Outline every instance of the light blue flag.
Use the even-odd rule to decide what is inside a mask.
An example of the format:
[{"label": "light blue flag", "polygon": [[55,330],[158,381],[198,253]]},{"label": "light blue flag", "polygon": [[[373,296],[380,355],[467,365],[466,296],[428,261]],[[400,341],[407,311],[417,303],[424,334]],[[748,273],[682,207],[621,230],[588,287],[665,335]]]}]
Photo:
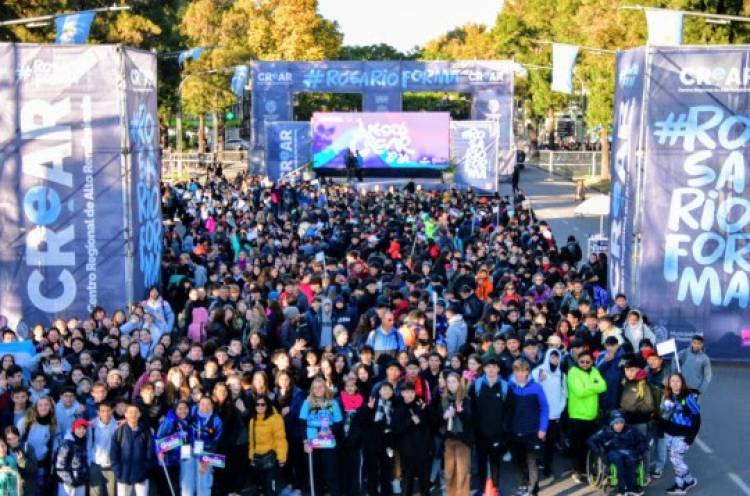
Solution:
[{"label": "light blue flag", "polygon": [[573,94],[573,71],[579,48],[578,46],[566,44],[562,44],[554,43],[552,53],[553,64],[551,89],[554,91],[569,94]]},{"label": "light blue flag", "polygon": [[179,64],[182,65],[189,60],[197,60],[202,54],[206,49],[203,47],[196,47],[180,52],[178,59]]},{"label": "light blue flag", "polygon": [[678,46],[682,44],[683,16],[682,12],[664,9],[650,9],[646,8],[645,12],[648,30],[648,44],[659,46]]},{"label": "light blue flag", "polygon": [[28,340],[17,341],[6,343],[0,343],[0,357],[4,356],[9,354],[13,356],[16,364],[27,371],[34,361],[36,350],[32,342]]},{"label": "light blue flag", "polygon": [[246,86],[249,74],[249,70],[248,66],[241,65],[236,67],[236,68],[231,81],[231,88],[233,92],[237,97],[241,99],[243,95],[245,86]]},{"label": "light blue flag", "polygon": [[92,11],[85,11],[73,14],[59,15],[55,17],[56,33],[56,44],[85,44],[88,39],[91,26],[96,13]]}]

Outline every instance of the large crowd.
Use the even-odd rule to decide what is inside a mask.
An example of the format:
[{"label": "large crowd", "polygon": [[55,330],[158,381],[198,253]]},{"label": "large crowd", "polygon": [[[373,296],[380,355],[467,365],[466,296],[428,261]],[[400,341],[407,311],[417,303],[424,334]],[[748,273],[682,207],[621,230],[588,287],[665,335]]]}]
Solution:
[{"label": "large crowd", "polygon": [[425,191],[411,183],[396,190],[363,191],[325,181],[273,185],[243,174],[231,179],[220,175],[161,186],[164,227],[161,283],[128,309],[110,306],[24,331],[4,328],[2,341],[31,340],[39,355],[24,369],[8,354],[0,361],[0,494],[100,496],[275,494],[385,495],[499,493],[501,479],[514,478],[520,496],[538,494],[540,478],[561,477],[559,468],[572,462],[574,480],[585,480],[592,453],[617,469],[616,493],[639,494],[672,463],[675,480],[668,494],[683,494],[697,483],[684,459],[700,428],[699,398],[711,381],[710,363],[698,334],[680,355],[680,372],[655,352],[656,338],[645,315],[630,307],[625,295],[608,295],[606,255],[584,256],[575,237],[558,244],[548,224],[537,218],[520,190],[514,198],[475,195],[470,191]]}]

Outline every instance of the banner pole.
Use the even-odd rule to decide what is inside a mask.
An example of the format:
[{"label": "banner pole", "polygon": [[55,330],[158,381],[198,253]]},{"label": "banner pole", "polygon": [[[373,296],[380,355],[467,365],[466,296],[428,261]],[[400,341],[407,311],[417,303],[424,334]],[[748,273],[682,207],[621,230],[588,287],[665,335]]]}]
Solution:
[{"label": "banner pole", "polygon": [[677,369],[677,373],[681,373],[681,369],[679,357],[677,350],[675,348],[674,352],[674,356]]},{"label": "banner pole", "polygon": [[165,464],[164,460],[160,460],[160,464],[162,467],[164,471],[167,482],[172,496],[176,496],[167,468]]},{"label": "banner pole", "polygon": [[308,454],[309,466],[309,472],[310,492],[311,496],[315,496],[314,480],[313,467],[313,451],[312,448]]},{"label": "banner pole", "polygon": [[118,56],[118,68],[117,73],[120,98],[120,122],[121,148],[120,152],[121,164],[121,179],[123,214],[123,231],[125,250],[125,287],[126,299],[129,307],[135,300],[133,277],[134,260],[133,237],[133,215],[131,201],[131,192],[132,186],[131,175],[132,171],[130,157],[131,152],[130,131],[127,110],[127,91],[129,78],[125,78],[125,59],[123,45],[118,44],[116,48]]}]

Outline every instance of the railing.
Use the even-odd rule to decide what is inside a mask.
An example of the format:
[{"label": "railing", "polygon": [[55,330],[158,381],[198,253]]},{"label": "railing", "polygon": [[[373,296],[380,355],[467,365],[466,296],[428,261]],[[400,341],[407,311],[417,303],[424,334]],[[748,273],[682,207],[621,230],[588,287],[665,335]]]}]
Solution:
[{"label": "railing", "polygon": [[165,151],[162,155],[162,176],[170,178],[184,178],[188,176],[192,173],[197,174],[205,173],[209,166],[221,165],[224,168],[243,166],[247,167],[248,157],[248,151],[225,151],[221,153],[208,153],[186,152],[181,153]]},{"label": "railing", "polygon": [[558,151],[540,150],[538,156],[527,160],[529,164],[548,170],[549,175],[556,175],[571,179],[587,176],[596,176],[600,174],[601,170],[601,151]]}]

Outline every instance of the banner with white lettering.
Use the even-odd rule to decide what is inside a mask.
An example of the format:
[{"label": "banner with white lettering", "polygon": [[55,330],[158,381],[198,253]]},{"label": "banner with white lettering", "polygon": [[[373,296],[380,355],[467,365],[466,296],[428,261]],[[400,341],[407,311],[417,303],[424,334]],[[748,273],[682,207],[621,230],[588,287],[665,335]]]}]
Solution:
[{"label": "banner with white lettering", "polygon": [[126,270],[125,232],[127,215],[124,204],[120,109],[121,105],[117,82],[119,70],[115,46],[0,44],[0,220],[2,239],[0,251],[0,313],[6,315],[12,328],[20,322],[30,327],[37,323],[48,326],[53,318],[70,316],[85,317],[98,304],[111,310],[127,304],[124,277]]},{"label": "banner with white lettering", "polygon": [[126,96],[126,115],[129,133],[130,167],[129,185],[133,256],[132,261],[132,296],[135,301],[145,299],[148,288],[159,283],[161,270],[162,226],[160,184],[159,127],[158,123],[156,82],[157,67],[156,58],[153,53],[127,48],[123,48],[123,55]]},{"label": "banner with white lettering", "polygon": [[454,182],[458,185],[470,186],[481,193],[493,193],[497,191],[498,185],[497,171],[498,163],[498,135],[499,127],[497,121],[457,121],[451,123],[451,130],[450,135],[452,160],[455,164],[455,171]]},{"label": "banner with white lettering", "polygon": [[748,192],[747,162],[750,158],[750,50],[745,47],[652,48],[651,78],[646,110],[646,145],[640,281],[640,301],[659,337],[673,337],[684,346],[693,334],[703,334],[711,357],[750,360],[750,233],[750,196]]},{"label": "banner with white lettering", "polygon": [[634,220],[636,209],[636,181],[639,144],[641,131],[641,117],[643,97],[645,65],[645,48],[638,48],[617,53],[616,70],[615,112],[612,137],[611,157],[610,232],[608,275],[609,288],[612,296],[622,293],[634,298],[633,286],[632,261],[634,238]]},{"label": "banner with white lettering", "polygon": [[267,141],[267,145],[265,149],[267,172],[269,179],[274,182],[305,166],[311,162],[311,127],[309,122],[266,122],[265,127],[265,133]]}]

